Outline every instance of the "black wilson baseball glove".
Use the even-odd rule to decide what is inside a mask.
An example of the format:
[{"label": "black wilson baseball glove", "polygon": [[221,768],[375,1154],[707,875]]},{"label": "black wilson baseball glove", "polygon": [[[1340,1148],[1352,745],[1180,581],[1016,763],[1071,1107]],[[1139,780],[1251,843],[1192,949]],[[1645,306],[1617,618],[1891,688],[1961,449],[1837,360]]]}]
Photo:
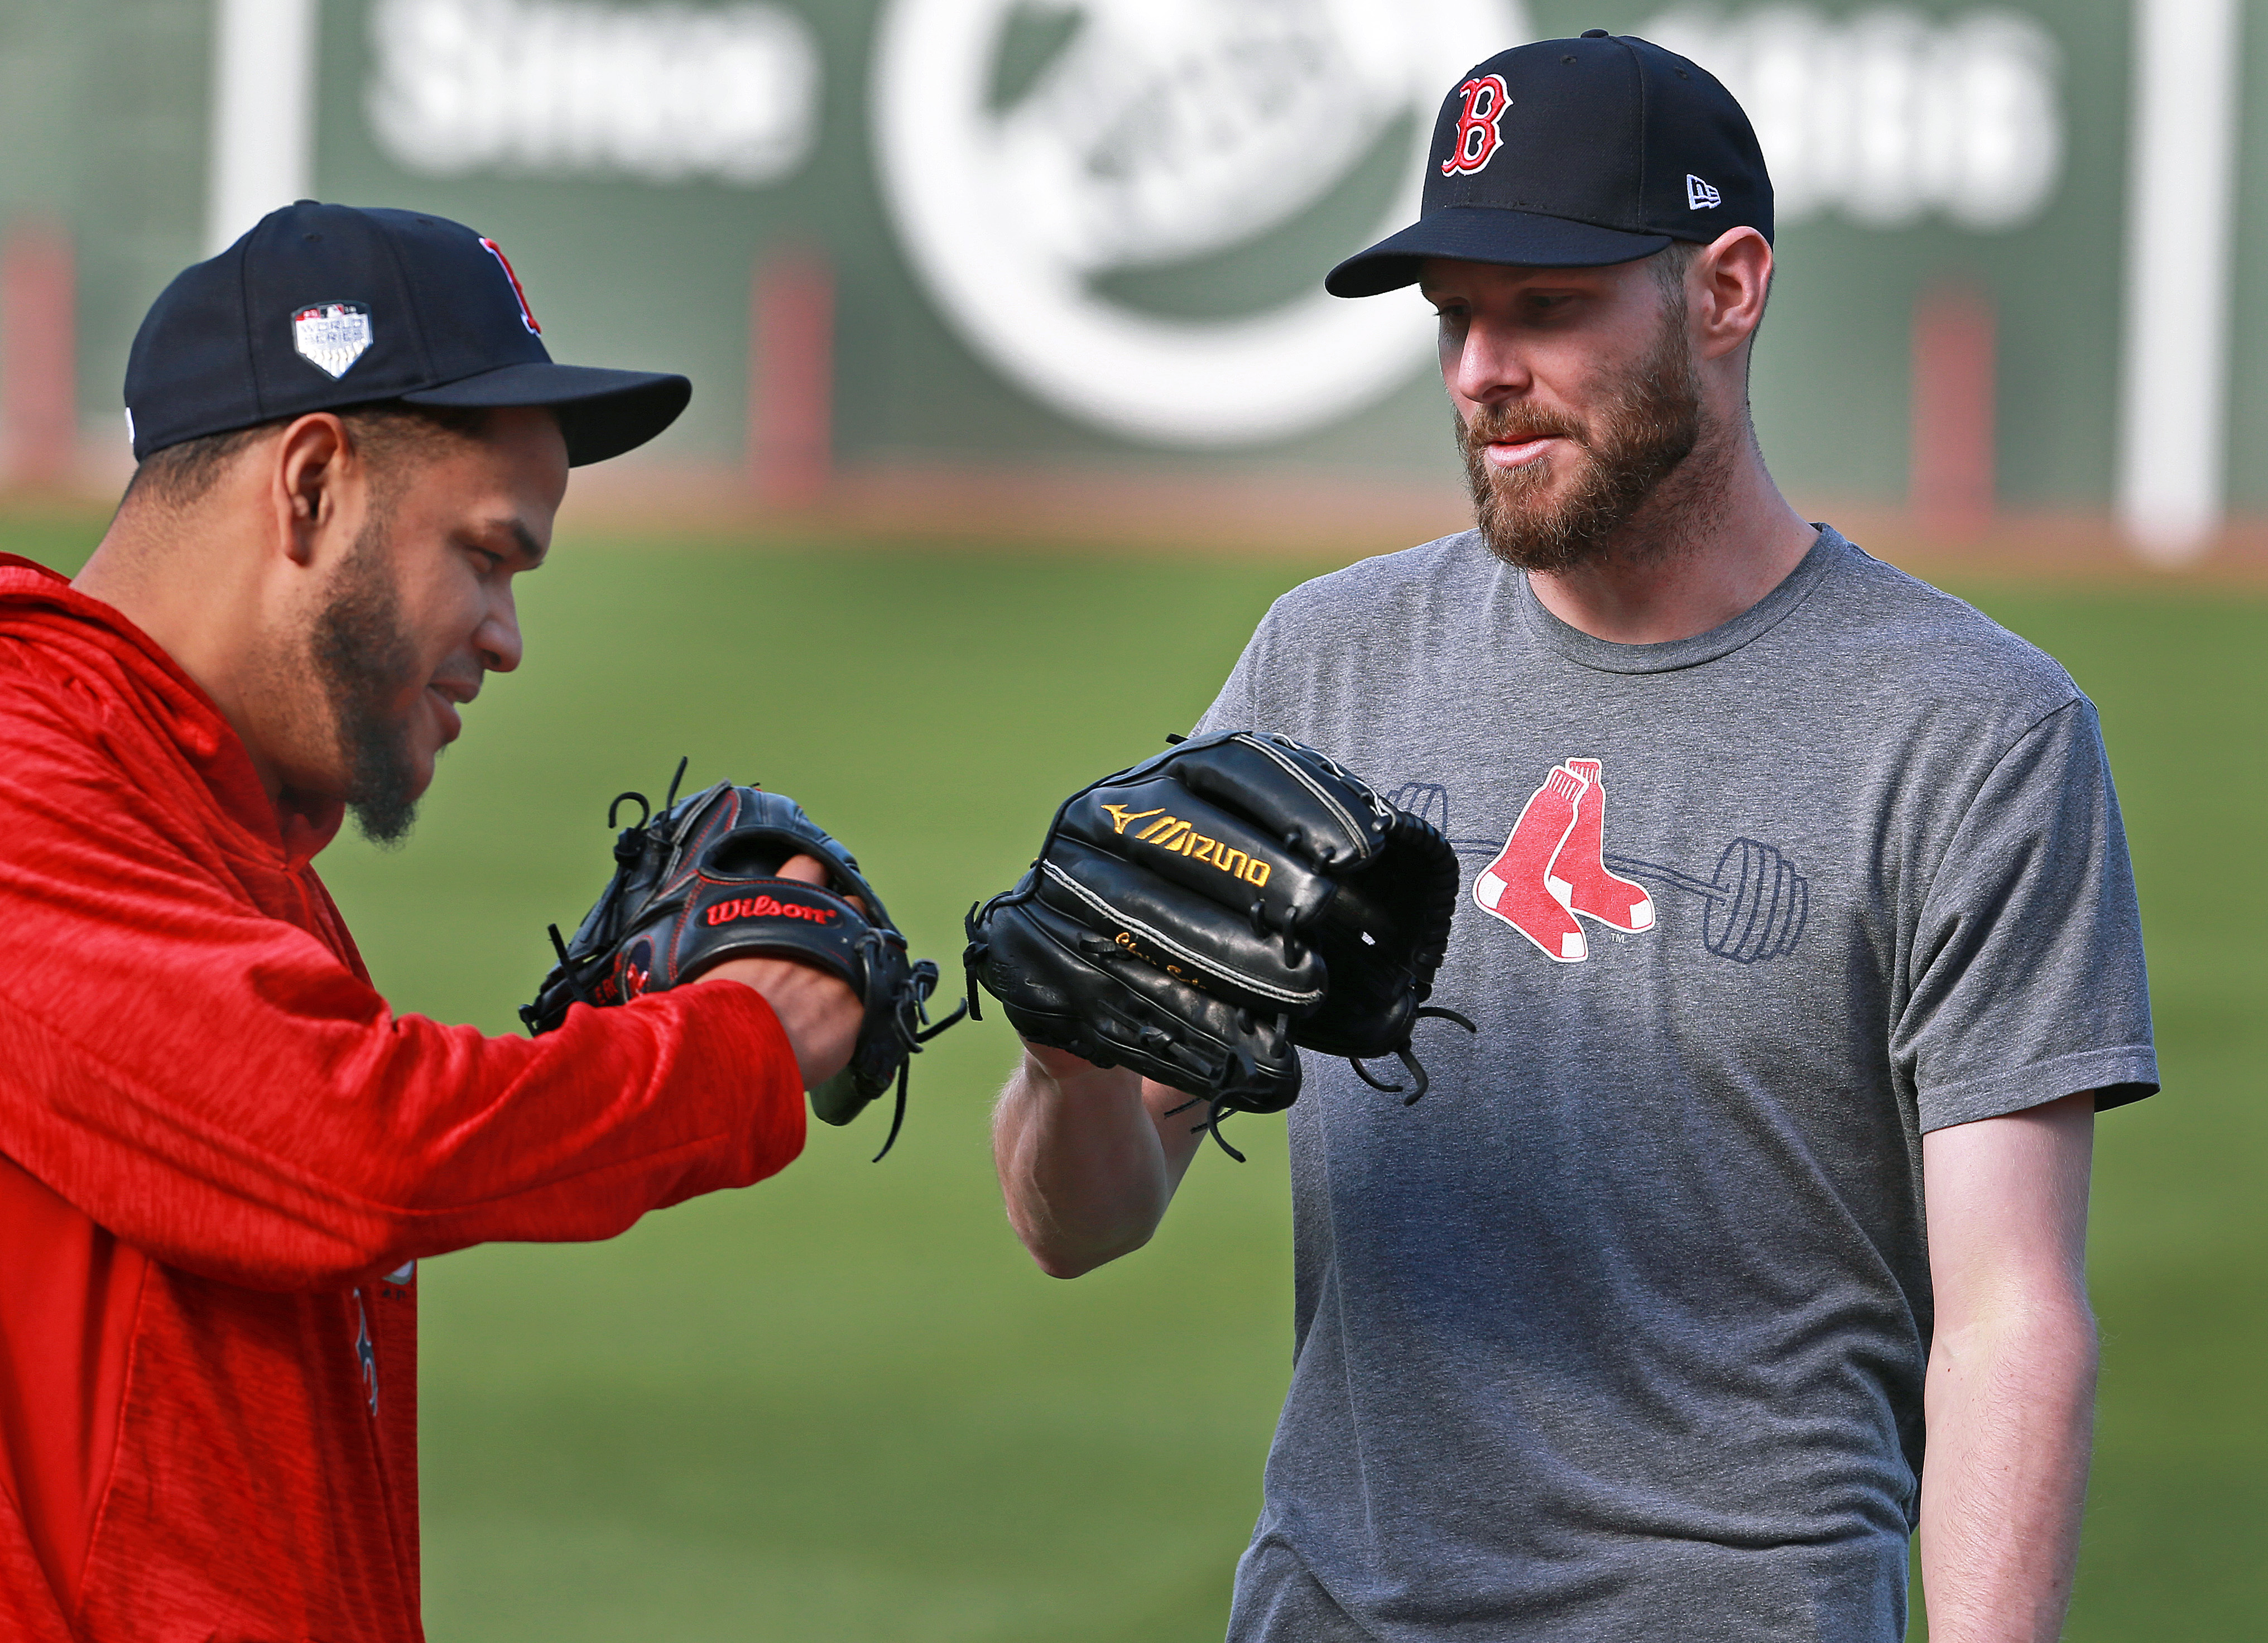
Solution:
[{"label": "black wilson baseball glove", "polygon": [[1077,792],[1058,810],[1031,870],[1015,888],[972,910],[967,923],[970,1002],[989,990],[1027,1041],[1068,1050],[1100,1065],[1123,1065],[1211,1104],[1205,1127],[1219,1141],[1219,1122],[1228,1111],[1273,1112],[1290,1107],[1301,1087],[1297,1046],[1347,1057],[1372,1087],[1400,1094],[1362,1066],[1366,1058],[1396,1055],[1410,1077],[1405,1103],[1424,1094],[1429,1080],[1410,1049],[1413,1025],[1426,1015],[1472,1023],[1425,1003],[1446,948],[1460,877],[1454,851],[1429,823],[1393,807],[1321,753],[1280,736],[1238,732],[1191,740]]},{"label": "black wilson baseball glove", "polygon": [[[842,977],[865,1003],[865,1020],[849,1066],[809,1094],[815,1115],[830,1124],[846,1124],[895,1081],[897,1108],[880,1159],[895,1141],[904,1114],[909,1057],[962,1015],[965,1006],[935,1026],[927,1025],[926,1003],[939,976],[933,961],[909,961],[907,944],[851,855],[789,799],[758,788],[720,783],[679,803],[676,779],[658,817],[643,794],[625,792],[608,807],[609,828],[624,802],[638,803],[642,821],[618,834],[614,877],[570,940],[549,930],[559,960],[520,1017],[536,1035],[558,1028],[573,1005],[608,1006],[688,983],[725,958],[773,955],[807,962]],[[822,887],[777,877],[780,866],[801,853],[824,863],[829,880]]]}]

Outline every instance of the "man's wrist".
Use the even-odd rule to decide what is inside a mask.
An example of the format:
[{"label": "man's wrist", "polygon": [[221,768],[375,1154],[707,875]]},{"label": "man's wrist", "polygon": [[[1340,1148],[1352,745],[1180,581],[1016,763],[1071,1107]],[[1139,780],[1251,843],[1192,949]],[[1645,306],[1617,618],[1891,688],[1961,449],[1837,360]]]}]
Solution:
[{"label": "man's wrist", "polygon": [[1070,1098],[1090,1097],[1132,1085],[1132,1075],[1123,1068],[1099,1066],[1071,1052],[1027,1042],[1024,1045],[1024,1069],[1027,1081],[1040,1093]]}]

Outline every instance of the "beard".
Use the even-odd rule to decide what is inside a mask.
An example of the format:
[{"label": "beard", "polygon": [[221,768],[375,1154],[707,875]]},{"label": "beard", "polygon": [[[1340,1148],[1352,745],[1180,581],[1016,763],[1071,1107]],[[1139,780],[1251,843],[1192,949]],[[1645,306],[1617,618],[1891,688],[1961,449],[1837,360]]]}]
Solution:
[{"label": "beard", "polygon": [[381,846],[401,843],[413,824],[420,786],[411,741],[413,707],[394,706],[418,673],[417,651],[405,632],[386,553],[390,511],[380,508],[364,525],[335,580],[328,602],[317,618],[312,645],[313,658],[330,709],[334,733],[347,766],[346,803],[363,836]]},{"label": "beard", "polygon": [[[1617,550],[1613,538],[1699,444],[1704,423],[1701,391],[1686,337],[1686,310],[1681,297],[1666,303],[1660,329],[1646,354],[1607,379],[1599,407],[1587,422],[1547,407],[1509,404],[1481,407],[1457,431],[1479,528],[1492,554],[1517,569],[1544,573],[1560,572],[1609,557]],[[1556,463],[1547,455],[1514,470],[1496,469],[1486,459],[1488,445],[1542,437],[1564,438],[1583,453],[1572,490],[1556,502],[1548,497]]]}]

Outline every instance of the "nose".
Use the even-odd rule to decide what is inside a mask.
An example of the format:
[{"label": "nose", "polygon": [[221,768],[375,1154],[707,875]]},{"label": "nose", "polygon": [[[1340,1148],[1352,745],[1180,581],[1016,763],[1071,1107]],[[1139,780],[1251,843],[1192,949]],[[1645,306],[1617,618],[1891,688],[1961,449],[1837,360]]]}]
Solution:
[{"label": "nose", "polygon": [[507,673],[515,670],[523,659],[524,649],[515,604],[508,582],[492,593],[489,610],[474,637],[474,645],[487,672]]},{"label": "nose", "polygon": [[1534,381],[1511,328],[1492,321],[1487,313],[1475,313],[1454,332],[1445,326],[1441,339],[1441,366],[1446,385],[1460,399],[1472,404],[1491,405],[1518,398],[1529,391]]}]

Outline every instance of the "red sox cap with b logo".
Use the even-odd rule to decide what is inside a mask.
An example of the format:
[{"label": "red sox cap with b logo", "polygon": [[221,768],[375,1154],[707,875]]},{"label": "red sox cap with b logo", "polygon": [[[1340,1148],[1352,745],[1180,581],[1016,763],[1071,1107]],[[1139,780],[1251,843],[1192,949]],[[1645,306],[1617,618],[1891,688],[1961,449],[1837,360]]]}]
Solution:
[{"label": "red sox cap with b logo", "polygon": [[1756,136],[1737,100],[1705,70],[1646,41],[1592,30],[1578,39],[1537,41],[1500,53],[1473,68],[1445,99],[1434,128],[1418,222],[1334,268],[1325,287],[1338,297],[1368,296],[1414,283],[1427,256],[1533,267],[1603,266],[1648,256],[1676,239],[1706,242],[1739,225],[1772,236],[1772,188]]}]

